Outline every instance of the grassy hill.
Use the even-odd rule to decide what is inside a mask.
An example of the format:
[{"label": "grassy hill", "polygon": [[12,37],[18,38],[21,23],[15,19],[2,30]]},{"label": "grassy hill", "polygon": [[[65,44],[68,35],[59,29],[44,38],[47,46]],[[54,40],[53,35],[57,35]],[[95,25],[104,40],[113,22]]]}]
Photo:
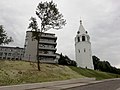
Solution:
[{"label": "grassy hill", "polygon": [[89,78],[95,77],[97,81],[98,80],[104,79],[115,78],[120,78],[120,75],[116,74],[110,73],[99,71],[87,69],[81,68],[70,66],[70,68],[81,75],[85,76],[86,77],[91,77]]},{"label": "grassy hill", "polygon": [[93,77],[95,77],[97,78],[97,80],[102,79],[113,78],[120,77],[120,75],[107,73],[98,71],[91,70],[87,69],[83,69],[75,67],[69,66],[56,65],[52,64],[40,64],[41,68],[41,71],[38,71],[37,69],[37,65],[34,63],[27,62],[23,61],[2,61],[1,59],[0,64],[0,85],[11,85],[16,84],[31,83],[44,82],[48,81],[63,80],[75,78]]},{"label": "grassy hill", "polygon": [[41,71],[38,71],[37,69],[37,65],[34,63],[27,62],[23,61],[0,61],[0,85],[5,85],[18,84],[27,83],[44,82],[49,81],[62,80],[76,78],[81,78],[85,77],[81,75],[69,68],[70,67],[60,65],[46,64],[40,64],[41,66]]}]

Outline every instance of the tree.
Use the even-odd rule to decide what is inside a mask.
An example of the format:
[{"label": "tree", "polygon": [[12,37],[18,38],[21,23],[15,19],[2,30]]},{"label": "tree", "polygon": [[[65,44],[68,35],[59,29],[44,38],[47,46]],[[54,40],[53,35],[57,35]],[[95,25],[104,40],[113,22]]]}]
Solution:
[{"label": "tree", "polygon": [[37,59],[38,69],[40,72],[39,59],[40,59],[38,53],[39,55],[38,47],[39,49],[39,43],[42,33],[51,29],[61,29],[63,26],[64,25],[66,24],[66,20],[63,19],[63,15],[61,14],[60,13],[57,8],[57,6],[54,2],[53,4],[53,1],[47,2],[47,1],[45,2],[40,2],[37,7],[36,12],[36,14],[40,20],[40,29],[39,29],[36,18],[32,17],[31,17],[30,21],[31,19],[31,21],[28,28],[31,28],[33,32],[32,34],[33,38],[37,40],[38,44],[37,42]]},{"label": "tree", "polygon": [[100,59],[98,57],[94,56],[92,56],[94,68],[96,70],[98,70],[98,64],[100,61]]},{"label": "tree", "polygon": [[12,37],[8,37],[7,34],[2,25],[0,25],[0,45],[1,45],[5,44],[3,45],[8,44],[13,41]]},{"label": "tree", "polygon": [[77,63],[73,60],[72,60],[67,56],[65,55],[64,57],[61,52],[60,57],[58,61],[58,64],[63,65],[73,66],[77,66]]},{"label": "tree", "polygon": [[96,70],[100,70],[101,71],[113,73],[118,74],[120,74],[120,69],[117,68],[110,65],[111,64],[107,61],[100,61],[100,59],[98,57],[94,56],[92,56],[93,60],[94,69]]},{"label": "tree", "polygon": [[65,60],[65,58],[62,54],[61,52],[60,57],[58,61],[58,64],[63,65],[68,65],[67,60]]}]

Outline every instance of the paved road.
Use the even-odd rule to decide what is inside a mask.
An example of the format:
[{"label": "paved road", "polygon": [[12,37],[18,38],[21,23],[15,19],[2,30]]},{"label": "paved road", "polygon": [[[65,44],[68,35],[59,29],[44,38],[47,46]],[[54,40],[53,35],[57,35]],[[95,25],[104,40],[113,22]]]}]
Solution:
[{"label": "paved road", "polygon": [[[99,83],[91,84],[78,87],[67,89],[66,90],[120,90],[120,84],[120,80],[110,80],[112,81],[107,81]],[[118,89],[118,88],[119,88],[119,89]]]}]

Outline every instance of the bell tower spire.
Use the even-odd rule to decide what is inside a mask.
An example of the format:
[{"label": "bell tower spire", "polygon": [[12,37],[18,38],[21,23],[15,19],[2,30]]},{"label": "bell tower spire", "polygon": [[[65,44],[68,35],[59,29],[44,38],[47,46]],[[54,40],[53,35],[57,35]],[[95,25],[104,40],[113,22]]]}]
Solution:
[{"label": "bell tower spire", "polygon": [[86,32],[82,23],[82,20],[80,20],[80,24],[78,32],[81,34],[85,34]]},{"label": "bell tower spire", "polygon": [[76,60],[78,67],[86,68],[93,69],[94,69],[93,64],[92,58],[92,54],[91,47],[90,38],[87,32],[84,28],[82,22],[82,20],[80,20],[80,24],[79,29],[75,38],[75,50]]}]

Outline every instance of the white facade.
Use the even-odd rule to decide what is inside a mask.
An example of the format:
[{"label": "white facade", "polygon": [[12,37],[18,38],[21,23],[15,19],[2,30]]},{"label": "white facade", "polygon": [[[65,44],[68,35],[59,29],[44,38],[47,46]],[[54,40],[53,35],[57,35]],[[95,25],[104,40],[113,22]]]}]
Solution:
[{"label": "white facade", "polygon": [[24,49],[23,48],[15,47],[14,47],[0,46],[0,59],[7,60],[5,59],[10,60],[22,60],[24,55]]},{"label": "white facade", "polygon": [[[56,44],[57,37],[55,37],[55,34],[47,33],[43,33],[40,39],[39,46],[39,56],[40,62],[52,63],[56,63],[55,59],[56,57],[55,53],[57,49],[56,48],[57,42]],[[36,62],[37,58],[37,42],[34,38],[33,40],[32,33],[32,31],[27,31],[26,34],[25,45],[24,49],[25,48],[24,60]]]},{"label": "white facade", "polygon": [[75,50],[76,60],[78,67],[86,68],[93,69],[94,69],[93,64],[92,58],[92,54],[91,47],[90,38],[87,32],[87,30],[86,32],[82,24],[82,21],[80,21],[80,25],[79,29],[75,38]]},{"label": "white facade", "polygon": [[36,60],[37,50],[36,52],[37,48],[37,41],[33,39],[32,38],[32,32],[28,32],[27,30],[26,35],[24,49],[25,49],[24,60],[31,61],[32,60]]}]

